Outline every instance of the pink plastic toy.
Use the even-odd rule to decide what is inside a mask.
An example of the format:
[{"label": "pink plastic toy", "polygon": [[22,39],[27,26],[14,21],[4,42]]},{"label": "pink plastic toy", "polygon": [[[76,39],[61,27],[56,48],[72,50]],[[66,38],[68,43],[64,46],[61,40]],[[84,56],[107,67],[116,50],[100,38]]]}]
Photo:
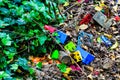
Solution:
[{"label": "pink plastic toy", "polygon": [[44,29],[49,31],[51,33],[55,32],[56,30],[57,29],[53,27],[48,25],[46,25],[45,24]]},{"label": "pink plastic toy", "polygon": [[79,67],[75,65],[71,65],[70,67],[72,70],[73,71],[78,71],[82,69],[80,68]]}]

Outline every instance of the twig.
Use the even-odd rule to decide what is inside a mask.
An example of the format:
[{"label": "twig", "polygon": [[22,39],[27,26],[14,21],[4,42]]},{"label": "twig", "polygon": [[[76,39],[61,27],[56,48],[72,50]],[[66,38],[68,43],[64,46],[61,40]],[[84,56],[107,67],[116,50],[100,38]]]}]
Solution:
[{"label": "twig", "polygon": [[27,51],[27,46],[24,46],[26,47],[22,50],[18,52],[18,54],[24,52],[26,49]]},{"label": "twig", "polygon": [[66,13],[66,12],[78,4],[79,3],[76,3],[66,9],[62,14]]}]

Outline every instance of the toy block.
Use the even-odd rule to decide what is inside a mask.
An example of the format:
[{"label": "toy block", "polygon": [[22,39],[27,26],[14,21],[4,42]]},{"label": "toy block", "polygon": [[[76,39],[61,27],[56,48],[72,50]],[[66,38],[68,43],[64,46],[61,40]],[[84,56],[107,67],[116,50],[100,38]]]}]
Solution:
[{"label": "toy block", "polygon": [[58,59],[59,57],[59,51],[58,50],[54,50],[51,56],[52,59]]},{"label": "toy block", "polygon": [[94,36],[83,31],[80,31],[80,32],[78,36],[78,43],[76,44],[81,45],[85,43],[80,40],[83,39],[83,41],[86,36],[87,40],[85,41],[89,42],[92,42],[93,37]]},{"label": "toy block", "polygon": [[96,13],[93,17],[94,20],[103,27],[110,27],[112,24],[112,20],[110,19],[108,20],[106,16],[101,12],[100,11]]},{"label": "toy block", "polygon": [[82,59],[82,55],[81,57],[80,51],[76,51],[72,54],[74,54],[74,60],[75,58],[77,62],[81,61]]},{"label": "toy block", "polygon": [[96,58],[91,54],[83,49],[79,46],[77,46],[76,50],[79,50],[82,56],[82,61],[83,63],[88,65],[89,64]]},{"label": "toy block", "polygon": [[45,24],[44,29],[49,31],[51,33],[55,32],[56,30],[57,29],[51,26],[46,25]]},{"label": "toy block", "polygon": [[103,43],[107,46],[112,46],[112,44],[110,40],[106,37],[102,35],[100,38],[102,39]]},{"label": "toy block", "polygon": [[76,49],[76,45],[71,41],[63,47],[65,48],[65,49],[70,51],[74,51]]},{"label": "toy block", "polygon": [[60,43],[64,44],[67,39],[68,35],[65,33],[61,31],[57,31],[58,35],[58,36],[55,37],[59,40],[60,40]]}]

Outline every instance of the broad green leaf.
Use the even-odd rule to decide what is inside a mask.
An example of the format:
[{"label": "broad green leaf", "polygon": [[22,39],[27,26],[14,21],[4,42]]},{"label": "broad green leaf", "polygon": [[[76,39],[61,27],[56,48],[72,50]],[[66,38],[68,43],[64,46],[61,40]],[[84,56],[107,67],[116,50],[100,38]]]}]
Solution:
[{"label": "broad green leaf", "polygon": [[32,45],[37,46],[39,46],[39,44],[38,40],[33,40],[32,43]]},{"label": "broad green leaf", "polygon": [[47,36],[45,35],[41,35],[43,36],[39,36],[38,38],[40,45],[43,45],[47,39]]},{"label": "broad green leaf", "polygon": [[20,0],[14,0],[15,3],[20,3],[22,1]]},{"label": "broad green leaf", "polygon": [[3,19],[4,22],[10,24],[12,20],[12,18],[6,17]]},{"label": "broad green leaf", "polygon": [[59,0],[59,4],[63,4],[68,0]]},{"label": "broad green leaf", "polygon": [[35,70],[33,68],[29,68],[29,71],[31,75],[35,73]]},{"label": "broad green leaf", "polygon": [[23,68],[24,70],[28,70],[29,69],[28,65],[28,61],[24,58],[18,58],[17,64]]},{"label": "broad green leaf", "polygon": [[0,38],[3,38],[7,36],[7,34],[5,33],[1,33],[0,31]]},{"label": "broad green leaf", "polygon": [[0,14],[4,14],[5,15],[9,14],[9,10],[6,8],[2,8],[1,6],[0,10]]},{"label": "broad green leaf", "polygon": [[34,31],[32,30],[31,30],[28,32],[29,36],[33,36],[34,35]]},{"label": "broad green leaf", "polygon": [[0,79],[5,78],[10,76],[10,75],[3,71],[0,71]]},{"label": "broad green leaf", "polygon": [[42,47],[41,49],[42,53],[46,53],[47,51],[46,47]]},{"label": "broad green leaf", "polygon": [[3,57],[0,57],[0,69],[2,69],[7,66],[7,62],[5,57],[1,56]]},{"label": "broad green leaf", "polygon": [[45,6],[42,2],[39,7],[39,11],[41,12],[45,12]]},{"label": "broad green leaf", "polygon": [[5,28],[5,26],[3,26],[4,22],[0,20],[0,28]]},{"label": "broad green leaf", "polygon": [[8,40],[10,39],[4,38],[3,37],[2,42],[3,44],[7,46],[11,46],[12,41]]},{"label": "broad green leaf", "polygon": [[3,0],[0,0],[0,6],[4,6]]},{"label": "broad green leaf", "polygon": [[16,71],[18,69],[18,65],[16,64],[12,64],[10,69],[14,71]]},{"label": "broad green leaf", "polygon": [[21,18],[20,18],[15,22],[19,25],[23,25],[27,23]]},{"label": "broad green leaf", "polygon": [[7,3],[11,2],[8,0],[3,0],[3,2]]},{"label": "broad green leaf", "polygon": [[17,12],[17,15],[21,15],[25,12],[24,11],[23,7],[18,7],[16,8]]},{"label": "broad green leaf", "polygon": [[15,53],[8,51],[5,50],[3,51],[6,55],[6,57],[7,55],[9,59],[12,59],[14,57]]},{"label": "broad green leaf", "polygon": [[29,1],[23,1],[22,4],[25,5],[29,4]]}]

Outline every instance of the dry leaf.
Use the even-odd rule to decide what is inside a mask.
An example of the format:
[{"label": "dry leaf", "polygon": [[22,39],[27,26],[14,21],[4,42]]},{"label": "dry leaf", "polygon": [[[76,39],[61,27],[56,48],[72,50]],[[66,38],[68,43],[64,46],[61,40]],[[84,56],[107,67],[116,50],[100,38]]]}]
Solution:
[{"label": "dry leaf", "polygon": [[85,68],[91,71],[92,73],[94,68],[90,66],[85,66]]},{"label": "dry leaf", "polygon": [[67,75],[69,74],[65,74],[64,72],[63,76],[68,80],[73,80]]},{"label": "dry leaf", "polygon": [[88,77],[88,79],[93,80],[92,74],[90,74],[86,77]]},{"label": "dry leaf", "polygon": [[62,6],[68,6],[69,4],[69,2],[64,2],[66,3]]}]

